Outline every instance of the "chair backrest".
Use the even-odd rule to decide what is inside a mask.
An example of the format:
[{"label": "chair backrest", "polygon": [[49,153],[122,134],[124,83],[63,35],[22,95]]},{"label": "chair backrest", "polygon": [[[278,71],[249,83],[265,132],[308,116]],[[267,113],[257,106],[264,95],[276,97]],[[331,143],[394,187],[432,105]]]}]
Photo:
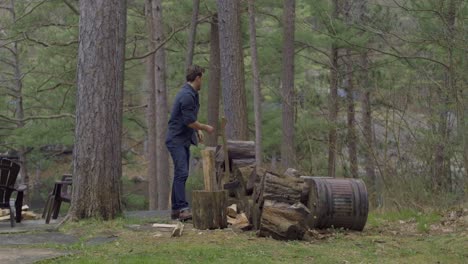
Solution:
[{"label": "chair backrest", "polygon": [[8,159],[4,158],[0,158],[0,205],[4,206],[8,206],[9,202],[13,189],[15,186],[16,180],[20,170],[20,166],[16,163]]}]

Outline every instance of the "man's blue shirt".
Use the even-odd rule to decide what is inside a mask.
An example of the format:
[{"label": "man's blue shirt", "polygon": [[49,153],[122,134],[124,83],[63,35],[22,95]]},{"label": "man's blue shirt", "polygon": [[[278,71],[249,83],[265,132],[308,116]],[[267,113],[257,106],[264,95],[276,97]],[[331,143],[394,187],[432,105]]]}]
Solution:
[{"label": "man's blue shirt", "polygon": [[166,140],[166,146],[172,146],[179,145],[188,146],[192,144],[196,145],[198,143],[196,134],[194,129],[188,127],[188,125],[197,121],[197,117],[200,105],[199,104],[199,94],[187,82],[181,89],[176,96],[173,106],[170,119],[168,123],[168,130]]}]

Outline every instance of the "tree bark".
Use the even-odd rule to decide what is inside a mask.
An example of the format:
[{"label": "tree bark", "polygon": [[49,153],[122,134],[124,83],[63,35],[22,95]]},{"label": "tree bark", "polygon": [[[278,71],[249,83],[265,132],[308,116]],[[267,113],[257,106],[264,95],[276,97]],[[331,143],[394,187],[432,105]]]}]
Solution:
[{"label": "tree bark", "polygon": [[259,231],[259,236],[264,237],[270,237],[280,240],[301,240],[305,233],[308,229],[307,224],[307,218],[310,212],[307,207],[300,203],[296,203],[292,205],[275,201],[266,200],[263,209]]},{"label": "tree bark", "polygon": [[92,217],[111,219],[121,213],[121,177],[122,173],[121,150],[123,102],[123,89],[126,23],[126,0],[81,0],[80,5],[80,20],[77,79],[76,127],[75,132],[76,143],[74,148],[73,189],[70,216],[76,219]]},{"label": "tree bark", "polygon": [[347,64],[346,71],[347,77],[346,86],[347,112],[347,137],[348,153],[350,161],[350,166],[351,176],[354,178],[358,178],[357,148],[357,140],[355,124],[355,107],[354,96],[353,71],[353,64],[349,49],[347,49]]},{"label": "tree bark", "polygon": [[195,228],[204,230],[207,229],[212,229],[227,228],[226,206],[227,208],[227,191],[222,190],[220,191],[193,191],[193,224]]},{"label": "tree bark", "polygon": [[331,53],[330,83],[329,108],[329,121],[330,125],[329,132],[329,143],[328,166],[328,177],[336,177],[336,171],[337,149],[337,128],[338,104],[338,95],[337,90],[338,84],[338,49],[336,44],[332,44]]},{"label": "tree bark", "polygon": [[262,166],[262,130],[261,99],[261,93],[260,80],[257,51],[256,36],[255,8],[254,0],[249,0],[248,4],[249,16],[249,23],[250,43],[252,64],[253,82],[254,107],[255,125],[255,153],[256,167],[257,169]]},{"label": "tree bark", "polygon": [[295,0],[284,0],[283,17],[283,39],[282,62],[282,83],[281,87],[282,95],[282,133],[281,156],[281,165],[285,168],[293,167],[296,161],[295,158],[294,130],[294,115],[295,105],[294,82],[294,46]]},{"label": "tree bark", "polygon": [[262,196],[260,199],[260,203],[265,200],[272,200],[289,204],[293,204],[301,200],[303,180],[300,178],[276,175],[272,173],[266,173],[262,192]]},{"label": "tree bark", "polygon": [[[350,166],[351,177],[358,178],[358,172],[357,149],[357,140],[355,124],[355,106],[354,97],[355,93],[354,86],[354,62],[353,58],[351,54],[351,47],[346,48],[345,63],[345,77],[346,75],[345,84],[347,107],[347,143]],[[354,20],[353,3],[349,0],[345,0],[345,8],[344,13],[346,25],[352,25]]]},{"label": "tree bark", "polygon": [[[18,41],[14,40],[9,46],[8,51],[12,54],[13,58],[10,65],[13,69],[13,87],[11,88],[15,104],[14,111],[14,117],[18,120],[24,119],[23,94],[23,75],[20,61],[18,45]],[[26,184],[27,188],[24,194],[24,203],[28,205],[30,198],[30,194],[33,190],[33,185],[30,179],[27,168],[27,150],[25,146],[21,146],[17,149],[18,155],[18,160],[21,166],[20,173],[22,184]],[[16,25],[16,16],[17,14],[14,0],[10,0],[10,5],[8,11],[10,12],[12,24]],[[16,128],[20,129],[25,125],[24,121],[16,121]]]},{"label": "tree bark", "polygon": [[248,140],[248,129],[247,108],[244,81],[244,69],[242,43],[239,1],[233,1],[217,0],[220,44],[221,80],[223,92],[224,111],[227,121],[226,132],[228,139]]},{"label": "tree bark", "polygon": [[[146,113],[148,130],[147,133],[148,142],[147,149],[147,159],[148,165],[147,169],[149,210],[156,210],[158,206],[157,175],[157,160],[156,151],[157,147],[156,142],[156,110],[155,71],[155,57],[154,54],[147,57],[146,63],[147,71],[147,97],[147,109]],[[145,4],[147,21],[148,33],[150,39],[149,44],[150,50],[154,50],[155,46],[155,40],[153,26],[152,4],[152,0],[146,0]]]},{"label": "tree bark", "polygon": [[[197,22],[199,11],[199,6],[200,0],[193,0],[193,10],[188,40],[187,55],[185,64],[185,68],[184,70],[188,69],[189,66],[192,65],[193,61],[195,43],[197,26]],[[184,81],[185,83],[185,78]]]},{"label": "tree bark", "polygon": [[[210,45],[210,66],[209,70],[208,97],[208,103],[207,107],[208,111],[207,119],[209,124],[217,131],[219,130],[219,118],[220,98],[220,77],[221,73],[220,62],[219,34],[218,23],[217,15],[214,15],[211,22]],[[208,134],[207,141],[207,146],[213,147],[217,146],[218,140],[218,133]]]},{"label": "tree bark", "polygon": [[[167,129],[168,117],[167,91],[166,84],[166,65],[165,50],[163,46],[155,54],[155,66],[156,108],[156,133],[157,141],[156,139],[157,180],[158,202],[158,210],[164,210],[169,208],[170,183],[169,170],[169,162],[168,151],[165,145],[165,141]],[[153,26],[156,46],[160,45],[165,40],[162,12],[162,0],[153,0],[152,11],[154,22]]]},{"label": "tree bark", "polygon": [[371,96],[371,85],[369,79],[369,60],[367,52],[361,53],[362,75],[361,85],[362,89],[362,105],[363,137],[366,142],[364,150],[364,158],[366,175],[370,183],[371,189],[374,196],[374,203],[377,207],[381,207],[381,191],[379,187],[377,176],[375,172],[374,155],[374,139],[372,119]]}]

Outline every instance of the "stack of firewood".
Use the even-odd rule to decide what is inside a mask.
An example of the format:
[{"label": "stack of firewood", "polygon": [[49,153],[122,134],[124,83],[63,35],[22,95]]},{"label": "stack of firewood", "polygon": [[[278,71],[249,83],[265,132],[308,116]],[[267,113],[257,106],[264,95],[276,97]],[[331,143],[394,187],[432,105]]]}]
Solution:
[{"label": "stack of firewood", "polygon": [[[40,216],[31,211],[29,211],[29,206],[25,205],[23,205],[22,210],[22,220],[35,220],[40,219]],[[10,218],[10,210],[8,209],[0,209],[0,221],[7,220],[11,219]]]},{"label": "stack of firewood", "polygon": [[[305,174],[291,168],[282,173],[273,172],[262,168],[255,168],[255,143],[250,141],[228,141],[228,153],[231,171],[229,179],[224,188],[229,190],[228,205],[232,205],[227,210],[228,222],[234,227],[238,227],[243,230],[250,229],[258,230],[257,235],[265,237],[270,237],[281,240],[300,240],[308,230],[317,227],[317,218],[324,212],[329,216],[340,215],[341,208],[336,207],[338,213],[321,211],[320,203],[326,207],[339,203],[334,200],[320,199],[316,192],[310,190],[314,188],[314,180],[329,180],[329,178],[304,176]],[[349,219],[353,220],[353,214],[360,217],[359,221],[362,222],[361,210],[367,216],[367,206],[355,209],[343,218],[337,218],[337,222],[329,221],[339,226],[341,220],[347,226]],[[218,148],[216,156],[218,180],[224,175],[225,168],[223,150]],[[338,183],[334,182],[329,184],[339,185],[339,189],[348,186],[348,180],[342,179],[337,179]],[[367,197],[359,202],[367,205]],[[346,197],[347,201],[355,202]],[[359,225],[356,229],[362,229]]]}]

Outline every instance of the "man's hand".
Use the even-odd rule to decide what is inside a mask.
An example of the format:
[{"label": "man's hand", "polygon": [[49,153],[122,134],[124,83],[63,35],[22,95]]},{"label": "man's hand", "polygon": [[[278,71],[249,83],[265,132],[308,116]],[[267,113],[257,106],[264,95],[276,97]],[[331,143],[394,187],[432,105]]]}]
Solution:
[{"label": "man's hand", "polygon": [[212,126],[200,123],[197,121],[187,126],[193,129],[200,130],[204,130],[211,134],[214,132],[214,128]]},{"label": "man's hand", "polygon": [[204,135],[202,131],[200,130],[198,130],[198,134],[197,132],[199,142],[202,143],[204,142]]},{"label": "man's hand", "polygon": [[212,134],[214,132],[214,128],[213,127],[209,125],[205,125],[204,130],[208,132],[210,134]]}]

